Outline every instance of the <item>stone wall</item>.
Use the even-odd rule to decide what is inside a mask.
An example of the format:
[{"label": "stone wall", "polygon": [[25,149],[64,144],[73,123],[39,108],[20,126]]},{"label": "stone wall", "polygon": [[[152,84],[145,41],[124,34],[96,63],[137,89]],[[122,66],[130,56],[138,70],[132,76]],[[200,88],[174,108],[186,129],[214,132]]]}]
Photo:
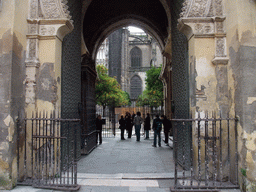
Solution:
[{"label": "stone wall", "polygon": [[16,152],[17,140],[16,121],[19,113],[24,115],[25,95],[25,70],[26,48],[26,35],[27,31],[26,24],[28,1],[17,0],[15,1],[12,0],[0,2],[0,18],[6,18],[4,19],[0,19],[0,92],[0,144],[0,189],[10,189],[16,184],[17,174],[17,159]]},{"label": "stone wall", "polygon": [[[226,22],[228,53],[230,60],[230,64],[228,69],[230,72],[228,77],[230,82],[229,87],[229,91],[232,95],[231,101],[231,105],[239,119],[238,133],[239,143],[239,168],[238,168],[240,179],[240,185],[243,190],[252,191],[256,191],[256,133],[255,129],[256,123],[256,84],[255,86],[256,78],[255,76],[256,72],[256,26],[256,2],[248,0],[244,1],[225,0],[225,12],[227,16]],[[242,174],[241,170],[246,170],[246,179]]]}]

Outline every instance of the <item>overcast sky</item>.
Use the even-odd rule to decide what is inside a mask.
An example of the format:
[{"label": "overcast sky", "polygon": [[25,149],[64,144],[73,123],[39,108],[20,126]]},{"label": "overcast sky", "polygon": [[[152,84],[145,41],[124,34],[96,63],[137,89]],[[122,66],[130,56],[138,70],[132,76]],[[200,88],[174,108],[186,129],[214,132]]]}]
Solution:
[{"label": "overcast sky", "polygon": [[130,32],[145,32],[141,29],[136,27],[130,26],[128,28]]}]

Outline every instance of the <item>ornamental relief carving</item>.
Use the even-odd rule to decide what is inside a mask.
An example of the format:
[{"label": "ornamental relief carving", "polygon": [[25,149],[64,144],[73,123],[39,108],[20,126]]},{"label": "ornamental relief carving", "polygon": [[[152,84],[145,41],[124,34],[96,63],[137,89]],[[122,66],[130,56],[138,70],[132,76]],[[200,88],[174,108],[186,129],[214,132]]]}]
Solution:
[{"label": "ornamental relief carving", "polygon": [[224,33],[224,28],[223,30],[224,25],[223,27],[223,22],[216,22],[216,32],[219,33]]},{"label": "ornamental relief carving", "polygon": [[51,26],[46,26],[42,25],[41,27],[40,25],[40,33],[38,34],[45,36],[46,35],[50,36],[55,34],[56,32],[56,31],[55,27]]},{"label": "ornamental relief carving", "polygon": [[200,23],[196,23],[195,25],[194,23],[194,33],[197,34],[210,34],[214,32],[213,28],[213,24],[211,23],[202,23],[204,24]]},{"label": "ornamental relief carving", "polygon": [[57,3],[56,0],[41,0],[40,3],[43,15],[45,19],[50,19],[59,18],[61,17],[61,13],[60,8],[59,8]]},{"label": "ornamental relief carving", "polygon": [[206,10],[206,6],[208,1],[212,1],[210,0],[194,0],[193,4],[192,5],[188,14],[188,17],[200,17],[204,16],[205,10]]},{"label": "ornamental relief carving", "polygon": [[36,19],[37,17],[38,4],[38,0],[31,0],[30,3],[30,18],[32,19]]},{"label": "ornamental relief carving", "polygon": [[37,34],[37,29],[38,25],[36,24],[30,24],[29,27],[29,34]]},{"label": "ornamental relief carving", "polygon": [[68,1],[66,0],[31,0],[30,3],[30,19],[40,19],[38,18],[49,19],[71,19],[70,12],[68,11],[68,7],[67,5]]},{"label": "ornamental relief carving", "polygon": [[225,39],[223,38],[216,38],[216,55],[217,57],[221,57],[225,56]]},{"label": "ornamental relief carving", "polygon": [[29,39],[29,59],[32,59],[36,57],[37,43],[37,39]]},{"label": "ornamental relief carving", "polygon": [[222,0],[186,0],[184,1],[182,11],[180,15],[181,18],[196,17],[206,17],[221,16],[223,15],[222,6]]},{"label": "ornamental relief carving", "polygon": [[222,4],[222,0],[215,0],[215,6],[216,14],[215,12],[216,16],[222,16],[223,14]]}]

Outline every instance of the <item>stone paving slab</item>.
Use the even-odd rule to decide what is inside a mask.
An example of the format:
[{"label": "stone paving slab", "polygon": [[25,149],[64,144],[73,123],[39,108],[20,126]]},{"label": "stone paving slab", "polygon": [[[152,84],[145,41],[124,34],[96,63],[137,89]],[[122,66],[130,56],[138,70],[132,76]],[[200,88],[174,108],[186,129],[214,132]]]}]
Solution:
[{"label": "stone paving slab", "polygon": [[[81,188],[77,191],[80,192],[143,192],[141,191],[148,192],[170,192],[170,188],[166,186],[155,187],[135,186],[81,186]],[[34,188],[30,186],[18,186],[11,190],[0,190],[2,192],[66,192],[68,191],[50,190],[44,189],[40,189]],[[220,190],[220,192],[241,192],[241,190],[237,189],[228,189],[223,190]]]},{"label": "stone paving slab", "polygon": [[122,140],[118,137],[115,138],[103,138],[103,143],[96,148],[88,155],[82,157],[78,164],[78,172],[81,173],[105,174],[132,173],[166,173],[174,171],[173,154],[173,150],[168,146],[164,146],[164,143],[162,141],[162,147],[158,147],[156,148],[152,147],[153,139],[145,140],[141,137],[141,142],[136,142],[135,136],[130,139]]},{"label": "stone paving slab", "polygon": [[[141,137],[141,142],[136,142],[134,135],[132,139],[128,139],[121,141],[119,137],[113,138],[103,138],[103,144],[98,147],[88,155],[82,157],[78,164],[78,183],[82,186],[77,192],[166,192],[170,192],[170,188],[174,185],[174,174],[173,151],[169,146],[164,146],[162,141],[162,147],[158,147],[156,148],[152,147],[153,139],[145,140]],[[11,190],[0,190],[2,192],[57,192],[57,190],[51,190],[34,188],[29,186],[18,186]],[[221,190],[221,192],[240,192],[240,190],[233,190]],[[177,176],[183,176],[180,171]]]},{"label": "stone paving slab", "polygon": [[[81,179],[174,179],[174,172],[170,173],[135,173],[137,174],[131,173],[123,173],[115,174],[94,174],[78,173],[78,178]],[[182,176],[182,173],[178,173],[178,175]]]}]

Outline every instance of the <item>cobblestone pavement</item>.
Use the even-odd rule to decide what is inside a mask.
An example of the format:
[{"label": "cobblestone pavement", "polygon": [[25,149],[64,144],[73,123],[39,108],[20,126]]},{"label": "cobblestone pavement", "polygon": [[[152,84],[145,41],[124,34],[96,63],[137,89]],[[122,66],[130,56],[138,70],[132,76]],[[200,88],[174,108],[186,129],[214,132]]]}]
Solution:
[{"label": "cobblestone pavement", "polygon": [[[141,137],[141,141],[137,142],[134,135],[131,139],[122,140],[121,141],[119,135],[114,138],[103,138],[103,143],[100,145],[89,154],[82,157],[78,164],[78,182],[81,187],[78,192],[165,192],[169,192],[171,187],[174,186],[174,172],[173,151],[171,147],[164,145],[162,140],[162,147],[152,147],[153,139],[145,140],[143,136]],[[10,192],[54,192],[55,190],[38,189],[26,186],[18,186]],[[240,192],[240,190],[223,190],[220,192]]]}]

